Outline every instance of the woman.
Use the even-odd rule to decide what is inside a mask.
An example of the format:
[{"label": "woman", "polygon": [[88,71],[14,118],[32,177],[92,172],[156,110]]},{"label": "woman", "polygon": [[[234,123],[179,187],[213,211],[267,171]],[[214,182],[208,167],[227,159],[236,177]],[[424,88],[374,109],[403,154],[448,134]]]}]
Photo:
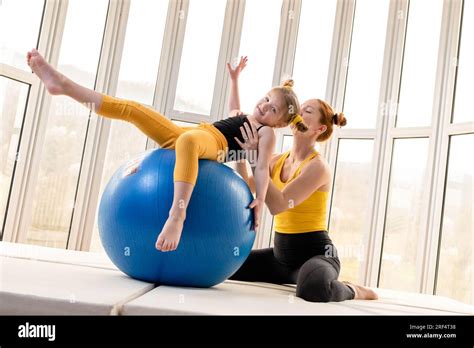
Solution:
[{"label": "woman", "polygon": [[[274,248],[253,250],[243,265],[230,279],[246,281],[256,281],[280,284],[297,284],[296,295],[306,301],[319,302],[340,301],[354,299],[372,300],[378,298],[376,293],[369,288],[337,280],[340,270],[340,262],[335,248],[327,232],[326,219],[327,198],[331,182],[330,168],[325,160],[314,148],[316,143],[329,139],[335,125],[341,127],[347,123],[343,113],[335,113],[327,103],[318,99],[311,99],[302,104],[301,115],[309,130],[303,133],[292,128],[294,139],[291,150],[285,153],[274,155],[270,162],[270,172],[271,178],[265,202],[274,217],[275,232]],[[234,69],[229,68],[231,80],[231,99],[229,105],[232,110],[240,108],[238,88],[238,78],[245,65],[241,63]],[[244,143],[239,141],[240,146],[248,151],[257,149],[258,140],[255,128],[245,125],[241,129]],[[253,176],[248,176],[246,164],[241,162],[237,166],[237,170],[254,190]]]}]

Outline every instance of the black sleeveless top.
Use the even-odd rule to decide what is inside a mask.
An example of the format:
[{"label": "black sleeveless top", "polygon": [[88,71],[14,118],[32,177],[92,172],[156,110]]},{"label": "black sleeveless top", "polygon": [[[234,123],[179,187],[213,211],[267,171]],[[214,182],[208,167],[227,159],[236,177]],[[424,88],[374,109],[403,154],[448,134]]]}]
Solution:
[{"label": "black sleeveless top", "polygon": [[[251,127],[246,115],[241,115],[237,116],[231,117],[225,119],[214,122],[213,125],[223,134],[227,141],[228,147],[228,152],[235,152],[243,149],[239,145],[235,140],[234,137],[237,137],[243,144],[244,140],[241,133],[240,128],[242,126],[246,123]],[[263,126],[261,126],[256,130],[258,131]]]}]

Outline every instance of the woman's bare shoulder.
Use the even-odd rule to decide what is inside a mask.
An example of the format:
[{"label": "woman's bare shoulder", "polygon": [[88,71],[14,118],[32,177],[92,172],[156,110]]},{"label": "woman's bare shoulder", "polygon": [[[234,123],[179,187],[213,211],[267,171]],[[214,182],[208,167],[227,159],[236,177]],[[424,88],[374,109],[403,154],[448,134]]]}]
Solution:
[{"label": "woman's bare shoulder", "polygon": [[312,174],[316,176],[319,176],[323,174],[330,175],[330,167],[325,158],[319,154],[310,160],[308,164],[304,167],[302,171],[308,171]]}]

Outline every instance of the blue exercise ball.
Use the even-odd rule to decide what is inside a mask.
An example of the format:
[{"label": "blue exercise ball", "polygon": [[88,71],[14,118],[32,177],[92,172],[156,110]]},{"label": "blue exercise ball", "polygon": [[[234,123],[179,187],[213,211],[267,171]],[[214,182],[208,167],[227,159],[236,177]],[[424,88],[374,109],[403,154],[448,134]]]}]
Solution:
[{"label": "blue exercise ball", "polygon": [[167,218],[173,199],[173,174],[175,162],[175,151],[160,149],[149,151],[121,166],[110,179],[101,198],[98,220],[100,236],[104,249],[114,264],[128,276],[141,280],[166,285],[201,287],[210,287],[222,282],[238,270],[250,253],[255,237],[253,226],[253,212],[248,207],[253,197],[246,183],[230,168],[214,161],[199,160],[199,173],[196,185],[189,204],[181,238],[177,250],[169,252],[161,252],[155,248],[155,242]]}]

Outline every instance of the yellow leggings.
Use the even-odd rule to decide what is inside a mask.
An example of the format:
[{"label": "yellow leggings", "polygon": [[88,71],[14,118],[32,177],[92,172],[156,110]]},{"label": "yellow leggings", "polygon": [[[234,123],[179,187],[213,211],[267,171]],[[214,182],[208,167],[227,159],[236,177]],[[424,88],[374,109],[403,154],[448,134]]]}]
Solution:
[{"label": "yellow leggings", "polygon": [[197,127],[180,127],[164,116],[156,111],[137,102],[119,99],[103,94],[102,103],[96,114],[109,118],[128,121],[137,127],[145,134],[159,144],[162,148],[169,149],[175,149],[176,153],[176,160],[174,172],[174,181],[180,181],[189,183],[194,185],[196,181],[198,173],[198,159],[202,159],[217,160],[227,148],[227,142],[223,134],[212,125],[207,123],[202,123]]}]

